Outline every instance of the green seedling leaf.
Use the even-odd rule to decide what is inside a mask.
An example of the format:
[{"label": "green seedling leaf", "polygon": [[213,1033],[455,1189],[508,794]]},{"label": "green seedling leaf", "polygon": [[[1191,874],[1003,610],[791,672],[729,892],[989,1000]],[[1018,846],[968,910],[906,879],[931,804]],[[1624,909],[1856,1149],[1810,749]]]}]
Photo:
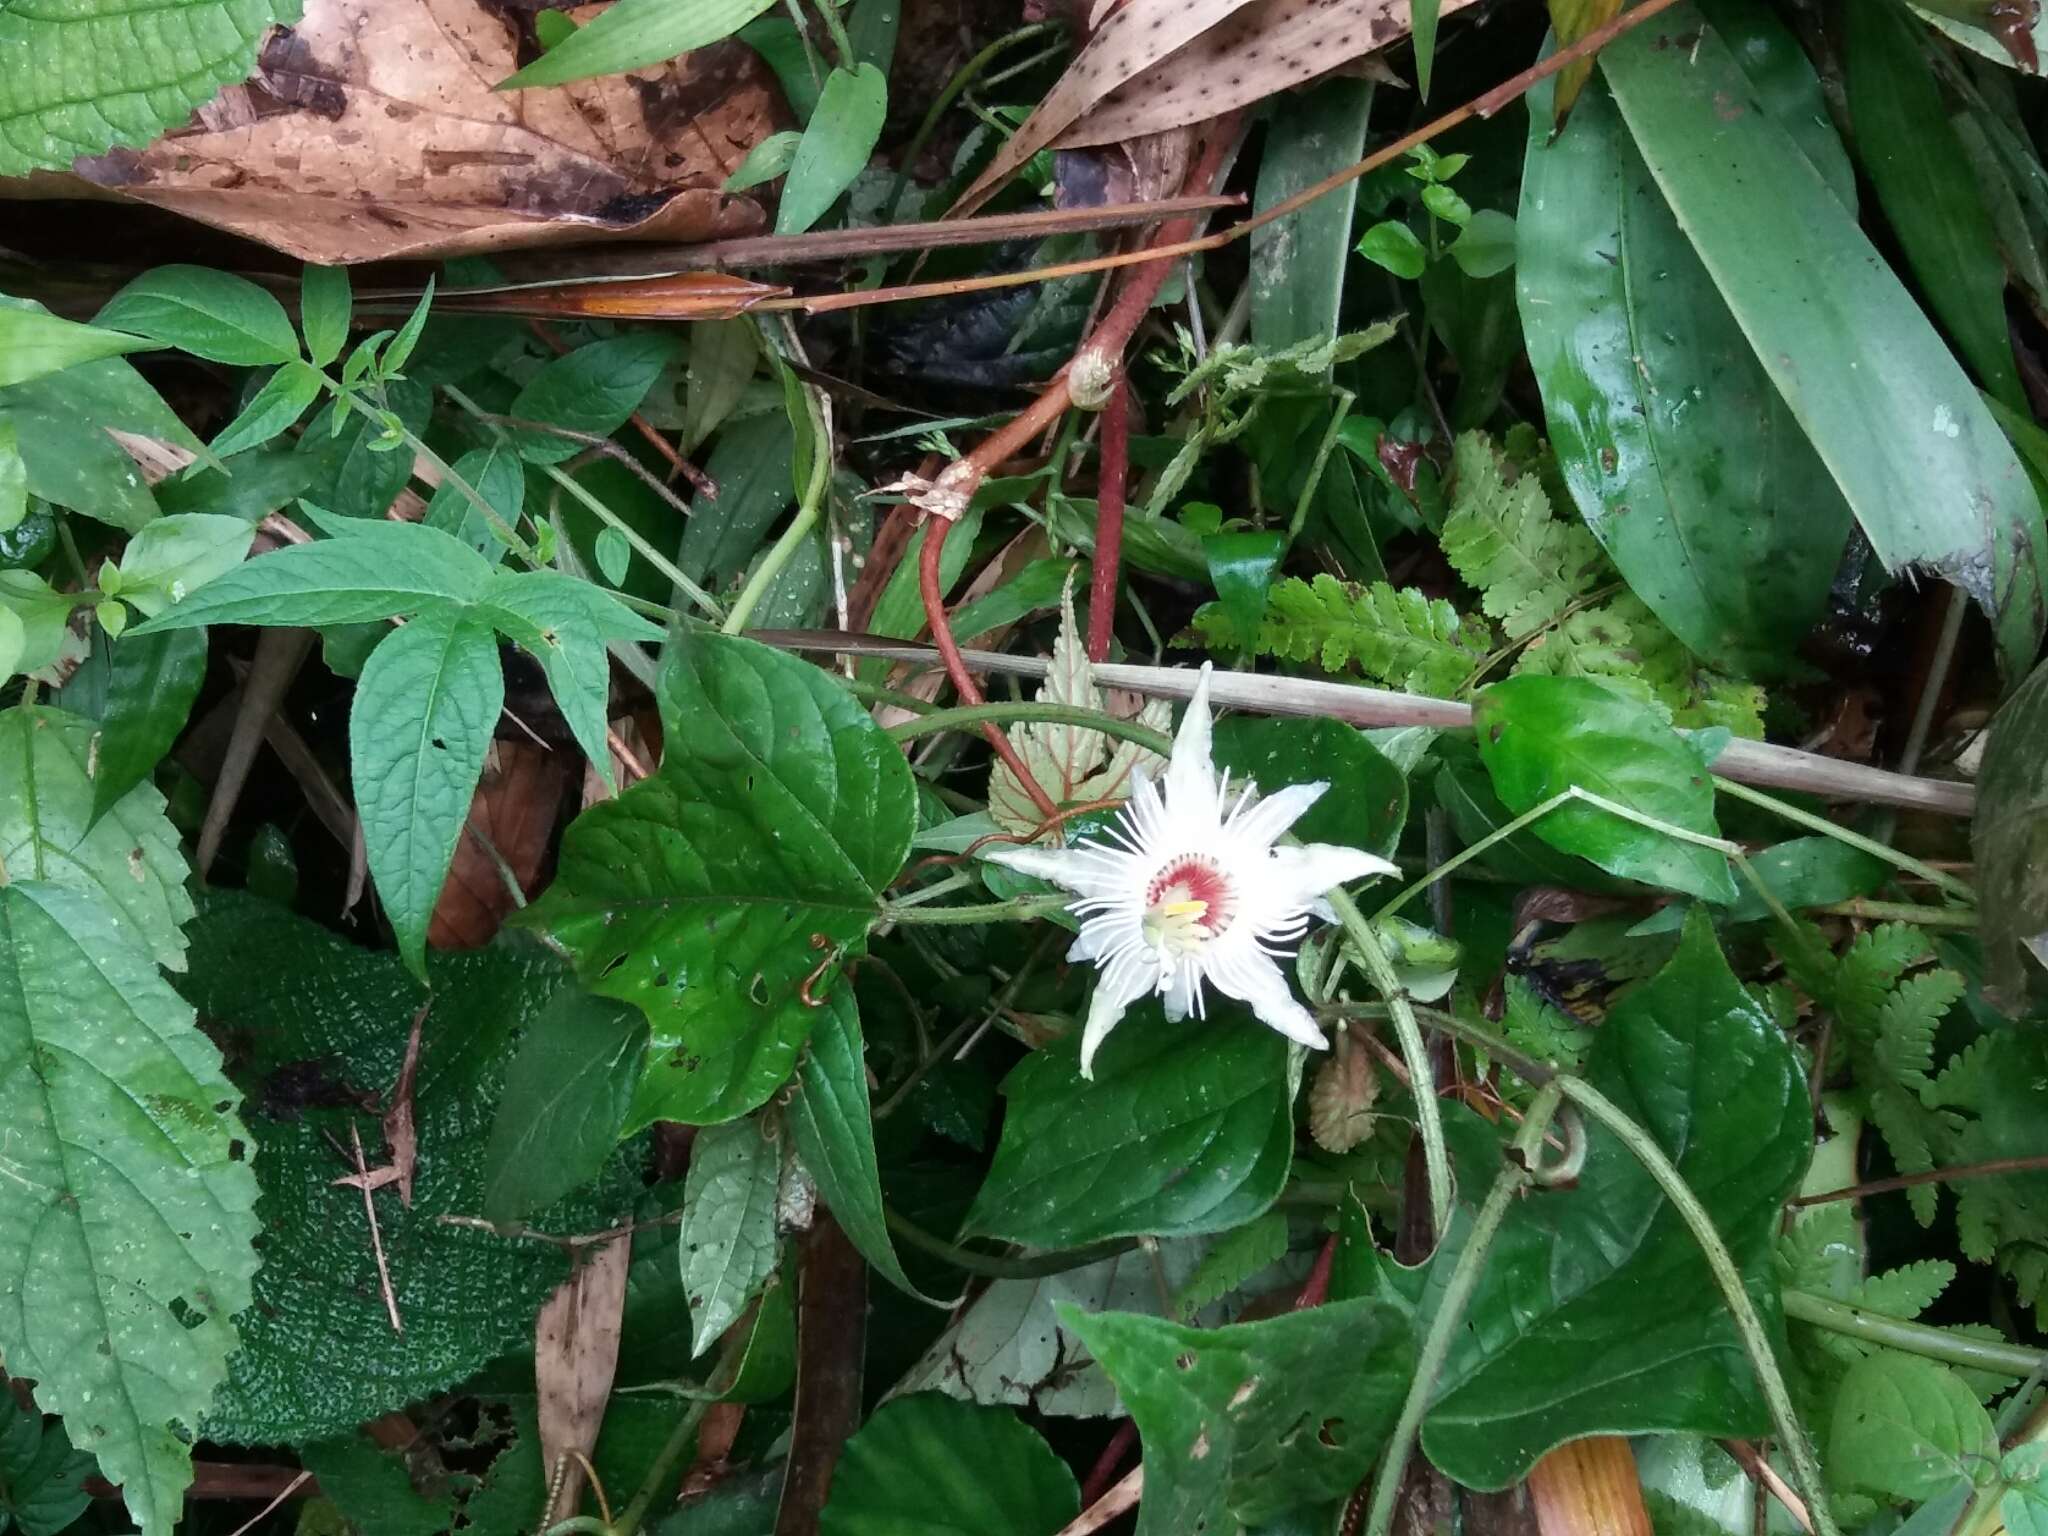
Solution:
[{"label": "green seedling leaf", "polygon": [[505,1086],[485,1152],[484,1215],[495,1223],[517,1223],[597,1178],[617,1143],[640,1071],[647,1033],[646,1019],[637,1009],[569,987],[559,989],[528,1027],[506,1072]]},{"label": "green seedling leaf", "polygon": [[19,384],[82,363],[155,347],[159,344],[147,338],[65,320],[33,308],[0,307],[0,388]]},{"label": "green seedling leaf", "polygon": [[1141,1433],[1146,1473],[1138,1536],[1181,1536],[1188,1532],[1262,1526],[1295,1507],[1345,1498],[1369,1474],[1396,1419],[1413,1367],[1414,1341],[1407,1309],[1378,1300],[1342,1300],[1268,1321],[1199,1330],[1125,1312],[1085,1316],[1070,1305],[1059,1310],[1062,1324],[1077,1333],[1110,1374]]},{"label": "green seedling leaf", "polygon": [[692,0],[688,5],[676,5],[670,0],[623,0],[549,49],[546,54],[497,85],[502,90],[555,86],[593,77],[639,69],[724,39],[769,8],[774,0]]},{"label": "green seedling leaf", "polygon": [[743,192],[784,176],[789,170],[804,136],[799,130],[784,130],[761,140],[725,181],[722,190],[729,193]]},{"label": "green seedling leaf", "polygon": [[278,365],[300,358],[298,339],[283,307],[273,295],[244,278],[212,268],[170,264],[150,270],[121,289],[100,311],[95,324],[134,332],[208,360],[238,366]]},{"label": "green seedling leaf", "polygon": [[1372,226],[1357,244],[1358,253],[1399,277],[1412,280],[1420,277],[1428,264],[1428,253],[1422,242],[1406,224],[1396,220],[1386,220]]},{"label": "green seedling leaf", "polygon": [[378,645],[363,668],[349,716],[351,776],[371,874],[393,928],[399,951],[411,970],[425,980],[425,934],[469,812],[504,697],[504,680],[495,637],[487,622],[454,607],[438,606],[419,614]]},{"label": "green seedling leaf", "polygon": [[1517,260],[1518,238],[1516,221],[1509,215],[1494,209],[1479,209],[1473,213],[1456,240],[1450,244],[1449,253],[1461,271],[1468,277],[1481,280],[1496,276],[1512,267]]},{"label": "green seedling leaf", "polygon": [[782,1149],[759,1120],[751,1118],[703,1128],[693,1141],[686,1185],[680,1246],[682,1281],[689,1304],[693,1356],[701,1356],[728,1331],[775,1270],[779,1247],[775,1210],[782,1166]]},{"label": "green seedling leaf", "polygon": [[1989,1415],[1968,1386],[1947,1366],[1891,1350],[1873,1352],[1852,1366],[1841,1382],[1832,1413],[1828,1460],[1829,1480],[1849,1489],[1909,1503],[1930,1499],[1959,1478],[1973,1481],[1996,1468],[2000,1447]]},{"label": "green seedling leaf", "polygon": [[804,233],[818,221],[865,168],[879,138],[887,110],[887,76],[872,63],[862,63],[853,69],[835,68],[827,78],[816,109],[793,156],[777,212],[775,232],[783,236]]},{"label": "green seedling leaf", "polygon": [[976,1406],[931,1392],[889,1400],[847,1441],[817,1526],[822,1536],[908,1536],[911,1532],[971,1531],[980,1536],[1053,1536],[1079,1513],[1079,1489],[1072,1471],[1043,1438],[1008,1408]]},{"label": "green seedling leaf", "polygon": [[[1717,838],[1711,777],[1695,752],[1649,706],[1582,679],[1524,674],[1490,686],[1475,700],[1475,726],[1481,756],[1503,805],[1520,815],[1575,786],[1670,827]],[[1727,904],[1738,894],[1725,854],[1687,842],[1583,802],[1567,801],[1533,824],[1535,835],[1559,850],[1581,856],[1613,874]]]},{"label": "green seedling leaf", "polygon": [[1216,999],[1205,1020],[1166,1024],[1158,1002],[1140,1003],[1101,1047],[1092,1081],[1080,1075],[1077,1034],[1028,1056],[1002,1083],[1007,1108],[993,1164],[965,1224],[970,1232],[1051,1248],[1134,1234],[1177,1236],[1228,1230],[1264,1212],[1278,1195],[1292,1161],[1293,1129],[1286,1072],[1287,1042],[1236,1005]]},{"label": "green seedling leaf", "polygon": [[630,568],[632,550],[630,543],[623,531],[607,525],[597,534],[594,545],[594,554],[601,574],[607,582],[616,587],[624,582]]},{"label": "green seedling leaf", "polygon": [[346,343],[352,315],[352,291],[347,269],[340,267],[309,265],[302,270],[300,320],[308,355],[316,368],[327,368],[337,359]]},{"label": "green seedling leaf", "polygon": [[94,817],[92,723],[60,709],[20,705],[0,713],[0,866],[11,879],[44,882],[94,893],[120,918],[124,944],[147,952],[157,965],[183,970],[186,944],[180,929],[194,909],[184,887],[186,868],[176,832],[164,815],[164,800],[152,785],[138,784],[102,816]]},{"label": "green seedling leaf", "polygon": [[241,1150],[248,1134],[234,1113],[240,1097],[192,1012],[164,982],[126,915],[97,891],[26,876],[26,866],[9,860],[14,882],[0,887],[0,1115],[9,1129],[0,1204],[0,1283],[13,1300],[0,1314],[0,1344],[10,1373],[34,1380],[37,1405],[62,1417],[76,1443],[88,1445],[146,1536],[166,1536],[180,1519],[196,1428],[224,1377],[238,1338],[232,1318],[250,1305],[255,1255],[257,1181]]},{"label": "green seedling leaf", "polygon": [[[674,339],[658,331],[641,331],[586,345],[549,363],[517,394],[508,413],[515,418],[561,427],[592,436],[606,436],[627,422],[677,353]],[[535,463],[558,463],[585,451],[585,443],[533,430],[520,430],[512,438],[522,458]]]},{"label": "green seedling leaf", "polygon": [[817,667],[750,641],[686,633],[677,639],[657,687],[666,749],[660,770],[619,797],[586,810],[565,836],[556,882],[521,918],[564,947],[593,991],[639,1005],[652,1020],[651,1048],[629,1128],[660,1118],[714,1124],[754,1109],[786,1081],[816,1016],[798,990],[832,952],[857,953],[877,915],[878,892],[900,870],[915,825],[914,794],[906,760],[857,702]]},{"label": "green seedling leaf", "polygon": [[183,514],[157,518],[130,539],[116,566],[102,566],[102,577],[109,568],[118,572],[117,594],[147,617],[154,617],[186,599],[191,593],[242,564],[254,539],[254,526],[239,517],[208,514]]},{"label": "green seedling leaf", "polygon": [[210,444],[214,453],[223,457],[265,444],[289,430],[319,397],[323,387],[322,375],[311,364],[294,360],[275,371],[232,422]]},{"label": "green seedling leaf", "polygon": [[430,275],[421,296],[407,319],[376,360],[375,370],[379,377],[387,380],[400,377],[404,365],[409,359],[424,329],[434,296],[435,279]]}]

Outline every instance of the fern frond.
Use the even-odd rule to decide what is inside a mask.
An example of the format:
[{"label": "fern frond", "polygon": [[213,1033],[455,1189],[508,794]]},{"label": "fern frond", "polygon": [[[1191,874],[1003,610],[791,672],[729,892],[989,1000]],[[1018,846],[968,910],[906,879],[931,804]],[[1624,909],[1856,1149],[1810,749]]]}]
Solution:
[{"label": "fern frond", "polygon": [[[1930,1138],[1942,1118],[1924,1108],[1919,1098],[1898,1085],[1884,1082],[1870,1089],[1867,1095],[1869,1120],[1880,1132],[1899,1172],[1914,1174],[1930,1172],[1937,1166]],[[1923,1227],[1932,1226],[1938,1207],[1938,1189],[1932,1183],[1913,1186],[1905,1191],[1915,1219]]]},{"label": "fern frond", "polygon": [[1383,581],[1364,586],[1345,584],[1326,574],[1307,582],[1289,577],[1272,585],[1257,636],[1247,636],[1221,603],[1206,604],[1194,614],[1193,627],[1203,641],[1215,648],[1251,651],[1315,665],[1332,674],[1351,669],[1413,693],[1452,696],[1487,653],[1489,638],[1482,626],[1469,626],[1447,602],[1429,599],[1413,589],[1396,590]]},{"label": "fern frond", "polygon": [[1594,537],[1580,524],[1556,518],[1536,474],[1522,474],[1511,481],[1494,446],[1480,433],[1466,433],[1457,439],[1453,452],[1454,498],[1440,535],[1445,556],[1466,582],[1481,593],[1484,613],[1501,621],[1508,639],[1522,639],[1553,622],[1575,601],[1612,576],[1612,569]]},{"label": "fern frond", "polygon": [[1904,1087],[1923,1092],[1931,1081],[1934,1065],[1935,1035],[1943,1015],[1964,995],[1965,982],[1957,972],[1943,969],[1925,972],[1903,980],[1878,1009],[1874,1054],[1877,1064],[1889,1079]]},{"label": "fern frond", "polygon": [[1783,1287],[1836,1297],[1861,1269],[1860,1252],[1854,1217],[1847,1202],[1833,1202],[1804,1209],[1779,1239],[1776,1252],[1777,1267]]},{"label": "fern frond", "polygon": [[1189,1319],[1285,1256],[1288,1243],[1288,1227],[1285,1213],[1275,1208],[1257,1219],[1220,1237],[1209,1249],[1173,1299],[1182,1319]]},{"label": "fern frond", "polygon": [[1867,1308],[1884,1316],[1908,1320],[1916,1318],[1934,1303],[1956,1276],[1956,1266],[1944,1260],[1925,1259],[1895,1268],[1860,1282],[1848,1299],[1851,1304]]},{"label": "fern frond", "polygon": [[1888,923],[1858,935],[1850,947],[1839,959],[1826,1001],[1846,1025],[1867,1037],[1874,1036],[1879,1027],[1880,1015],[1889,994],[1908,969],[1931,956],[1931,948],[1924,933],[1906,924]]},{"label": "fern frond", "polygon": [[1502,1036],[1517,1048],[1539,1060],[1555,1064],[1568,1071],[1577,1071],[1593,1041],[1593,1031],[1548,1003],[1522,977],[1509,976],[1505,987],[1506,1006],[1499,1026]]}]

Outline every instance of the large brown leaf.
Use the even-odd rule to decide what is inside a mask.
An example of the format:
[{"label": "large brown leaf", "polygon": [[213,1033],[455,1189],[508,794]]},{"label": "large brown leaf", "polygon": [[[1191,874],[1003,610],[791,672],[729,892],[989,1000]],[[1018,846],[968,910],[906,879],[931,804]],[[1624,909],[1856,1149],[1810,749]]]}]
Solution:
[{"label": "large brown leaf", "polygon": [[274,30],[260,51],[257,77],[209,104],[193,123],[140,152],[120,149],[74,167],[89,182],[267,243],[298,258],[325,263],[425,257],[588,240],[607,234],[684,242],[755,233],[767,224],[759,204],[718,190],[757,142],[790,123],[779,89],[757,54],[739,43],[720,43],[650,69],[562,88],[499,93],[491,88],[518,65],[510,8],[480,0],[308,0],[301,25]]}]

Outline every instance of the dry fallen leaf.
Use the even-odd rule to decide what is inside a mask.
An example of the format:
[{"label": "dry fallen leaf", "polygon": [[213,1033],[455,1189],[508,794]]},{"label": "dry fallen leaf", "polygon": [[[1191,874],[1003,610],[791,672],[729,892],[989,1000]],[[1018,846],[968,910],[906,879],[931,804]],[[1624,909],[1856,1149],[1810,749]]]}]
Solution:
[{"label": "dry fallen leaf", "polygon": [[542,1463],[551,1479],[559,1472],[563,1478],[542,1524],[577,1511],[584,1483],[582,1460],[593,1451],[616,1370],[631,1245],[623,1236],[602,1245],[586,1257],[542,1307],[535,1323],[535,1367]]},{"label": "dry fallen leaf", "polygon": [[499,93],[491,88],[517,67],[515,9],[481,0],[309,0],[299,26],[273,30],[260,51],[255,79],[225,92],[192,122],[141,152],[120,149],[74,166],[86,181],[267,243],[305,261],[343,263],[587,241],[609,234],[683,243],[753,233],[768,222],[756,201],[718,190],[755,144],[791,123],[778,86],[754,50],[733,41],[698,50],[658,67],[563,88]]},{"label": "dry fallen leaf", "polygon": [[478,836],[489,841],[528,897],[538,889],[544,862],[572,767],[562,756],[528,741],[500,740],[492,743],[466,824],[428,928],[427,943],[436,949],[471,949],[490,943],[516,904],[497,863]]},{"label": "dry fallen leaf", "polygon": [[417,1139],[414,1109],[414,1093],[423,1024],[431,1008],[423,1005],[412,1021],[403,1063],[382,1118],[381,1127],[390,1161],[383,1166],[332,1179],[333,1185],[359,1188],[367,1193],[396,1183],[402,1204],[410,1208],[417,1161]]}]

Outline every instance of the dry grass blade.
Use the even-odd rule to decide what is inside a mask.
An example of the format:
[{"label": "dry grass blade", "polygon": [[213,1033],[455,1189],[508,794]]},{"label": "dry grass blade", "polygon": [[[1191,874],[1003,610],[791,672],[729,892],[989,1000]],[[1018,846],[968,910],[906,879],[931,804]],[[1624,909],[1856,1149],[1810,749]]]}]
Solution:
[{"label": "dry grass blade", "polygon": [[609,1242],[588,1255],[540,1309],[535,1328],[535,1370],[543,1467],[565,1469],[544,1523],[574,1512],[579,1504],[589,1455],[594,1449],[616,1370],[631,1243],[623,1238]]}]

